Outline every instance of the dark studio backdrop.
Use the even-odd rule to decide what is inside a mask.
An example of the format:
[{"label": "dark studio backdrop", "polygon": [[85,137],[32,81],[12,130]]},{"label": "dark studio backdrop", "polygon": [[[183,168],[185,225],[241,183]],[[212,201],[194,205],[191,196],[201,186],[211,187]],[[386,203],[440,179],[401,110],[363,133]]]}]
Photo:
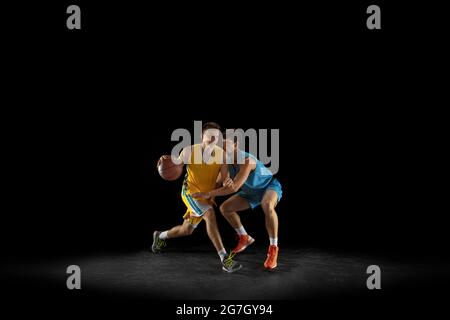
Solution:
[{"label": "dark studio backdrop", "polygon": [[[3,238],[5,256],[26,263],[28,258],[41,260],[100,253],[132,252],[149,248],[153,230],[164,230],[180,222],[185,209],[180,196],[181,180],[166,182],[159,177],[155,164],[162,154],[168,154],[176,143],[170,141],[172,131],[179,127],[193,131],[194,120],[218,122],[223,128],[280,129],[280,168],[277,176],[283,187],[283,198],[278,207],[281,248],[318,248],[339,252],[353,252],[436,262],[447,259],[446,230],[439,202],[445,194],[435,180],[441,176],[442,147],[440,141],[439,115],[428,108],[438,103],[443,83],[427,88],[440,64],[425,57],[417,50],[435,44],[424,30],[397,20],[413,12],[410,8],[383,3],[383,30],[371,34],[365,27],[367,4],[304,4],[301,9],[278,6],[226,7],[204,11],[173,6],[103,5],[78,1],[82,9],[83,29],[76,34],[65,30],[64,4],[44,5],[48,19],[40,20],[40,28],[24,29],[30,34],[16,58],[20,60],[19,71],[10,75],[11,92],[17,104],[32,107],[13,115],[15,129],[12,137],[21,143],[11,143],[10,163],[11,191],[7,194],[14,205],[5,218]],[[246,227],[262,245],[268,243],[262,210],[258,209],[241,214]],[[209,242],[203,224],[191,237],[173,242],[183,248]],[[220,229],[227,249],[234,245],[233,231],[216,209]]]},{"label": "dark studio backdrop", "polygon": [[[361,118],[354,119],[354,111],[303,112],[276,107],[271,111],[272,104],[255,99],[254,106],[224,104],[213,116],[208,112],[194,112],[199,116],[194,117],[186,110],[124,118],[122,113],[111,119],[105,112],[105,125],[88,127],[74,134],[76,139],[65,141],[70,150],[54,160],[66,184],[58,179],[56,183],[62,189],[51,192],[48,196],[54,199],[45,215],[37,214],[28,218],[30,223],[22,227],[28,234],[38,237],[34,241],[41,245],[38,253],[63,254],[90,252],[97,250],[133,250],[148,248],[153,230],[166,229],[180,222],[185,209],[180,196],[182,179],[172,182],[161,180],[156,169],[156,163],[160,155],[169,153],[176,142],[170,142],[171,132],[178,128],[185,128],[193,132],[193,120],[215,120],[226,128],[272,128],[280,130],[280,168],[277,176],[283,186],[283,198],[278,207],[280,222],[280,246],[309,246],[420,257],[437,253],[445,235],[443,227],[436,224],[435,213],[429,199],[430,190],[425,186],[427,179],[417,168],[423,159],[420,138],[409,132],[408,126],[398,126],[403,117],[388,111],[375,114],[360,113]],[[260,208],[243,213],[245,223],[258,239],[266,241],[263,214]],[[194,236],[178,243],[193,243],[210,242],[202,225]],[[219,225],[229,248],[233,232],[224,219],[219,219]],[[185,118],[173,120],[166,119],[176,112],[188,114]],[[197,107],[203,111],[211,107],[205,104]],[[36,224],[51,232],[34,228]]]}]

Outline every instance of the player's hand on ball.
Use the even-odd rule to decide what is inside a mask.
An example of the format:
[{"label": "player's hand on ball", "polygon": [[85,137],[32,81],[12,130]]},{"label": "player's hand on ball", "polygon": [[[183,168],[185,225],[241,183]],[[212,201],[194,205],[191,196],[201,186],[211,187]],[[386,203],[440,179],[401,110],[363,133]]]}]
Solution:
[{"label": "player's hand on ball", "polygon": [[209,193],[199,192],[197,193],[195,193],[191,195],[195,198],[210,199],[211,197]]},{"label": "player's hand on ball", "polygon": [[161,165],[163,161],[168,159],[170,157],[166,155],[164,155],[160,157],[157,163],[157,167],[159,167]]},{"label": "player's hand on ball", "polygon": [[223,183],[223,186],[227,188],[232,188],[234,185],[234,181],[229,177],[227,177]]}]

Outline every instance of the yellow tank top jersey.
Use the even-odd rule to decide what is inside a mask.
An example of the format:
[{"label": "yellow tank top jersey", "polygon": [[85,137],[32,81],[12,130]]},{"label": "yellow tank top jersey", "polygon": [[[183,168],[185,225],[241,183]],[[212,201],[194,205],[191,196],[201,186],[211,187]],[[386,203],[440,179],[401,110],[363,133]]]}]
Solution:
[{"label": "yellow tank top jersey", "polygon": [[223,150],[219,147],[215,145],[210,159],[203,159],[203,149],[201,144],[197,144],[192,146],[188,164],[187,165],[187,172],[183,188],[184,194],[190,194],[198,192],[208,192],[215,189],[216,182],[223,160]]},{"label": "yellow tank top jersey", "polygon": [[183,185],[182,192],[182,199],[187,208],[186,212],[183,217],[184,219],[188,219],[191,224],[195,226],[201,222],[202,218],[201,214],[206,207],[202,206],[201,203],[213,206],[214,202],[212,199],[193,199],[191,194],[198,192],[208,192],[214,189],[216,184],[217,178],[220,171],[223,154],[223,150],[219,147],[215,146],[210,158],[205,162],[202,155],[203,151],[201,144],[191,146],[191,153],[188,160],[187,171]]}]

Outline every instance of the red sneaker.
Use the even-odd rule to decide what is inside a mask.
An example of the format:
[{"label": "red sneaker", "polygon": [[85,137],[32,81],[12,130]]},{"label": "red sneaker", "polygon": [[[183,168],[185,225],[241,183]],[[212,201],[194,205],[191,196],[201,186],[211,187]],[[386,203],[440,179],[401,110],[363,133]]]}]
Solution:
[{"label": "red sneaker", "polygon": [[239,253],[243,251],[256,240],[254,239],[247,234],[248,235],[239,235],[239,241],[236,247],[236,248],[233,249],[232,252],[237,253]]},{"label": "red sneaker", "polygon": [[264,267],[269,270],[272,270],[276,268],[277,266],[277,261],[279,248],[277,246],[271,245],[270,244],[268,251],[267,257],[265,262],[264,263]]}]

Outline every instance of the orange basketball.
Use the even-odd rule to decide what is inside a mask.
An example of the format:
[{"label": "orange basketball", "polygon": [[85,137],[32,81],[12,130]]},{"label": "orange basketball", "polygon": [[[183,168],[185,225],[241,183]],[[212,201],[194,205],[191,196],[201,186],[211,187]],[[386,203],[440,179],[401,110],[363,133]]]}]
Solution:
[{"label": "orange basketball", "polygon": [[174,163],[173,162],[170,155],[162,155],[158,161],[157,165],[158,171],[161,177],[166,180],[171,181],[178,179],[181,175],[183,171],[183,164],[178,165]]}]

